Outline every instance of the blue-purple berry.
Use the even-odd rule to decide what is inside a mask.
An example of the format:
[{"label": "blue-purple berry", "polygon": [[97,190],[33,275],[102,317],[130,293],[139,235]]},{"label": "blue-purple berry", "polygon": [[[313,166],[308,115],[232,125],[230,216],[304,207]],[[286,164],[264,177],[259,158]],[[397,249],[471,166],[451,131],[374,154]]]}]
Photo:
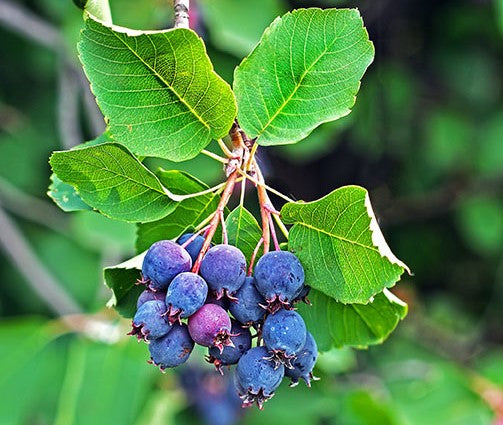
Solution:
[{"label": "blue-purple berry", "polygon": [[272,312],[282,307],[288,307],[300,290],[304,282],[304,270],[300,262],[296,256],[288,251],[272,251],[262,256],[256,264],[254,272],[257,290],[264,296]]},{"label": "blue-purple berry", "polygon": [[236,370],[236,387],[243,402],[243,407],[251,406],[255,402],[261,409],[264,402],[271,398],[284,377],[284,365],[276,367],[274,362],[267,358],[269,354],[265,347],[262,346],[249,349],[239,360]]},{"label": "blue-purple berry", "polygon": [[272,354],[271,358],[278,363],[282,363],[289,368],[291,368],[291,361],[295,359],[297,354],[305,344],[307,331],[306,326],[303,319],[296,311],[282,309],[268,316],[265,321],[263,327],[262,334],[264,342],[267,348]]},{"label": "blue-purple berry", "polygon": [[159,300],[164,301],[166,297],[166,293],[161,291],[162,292],[155,292],[147,289],[142,292],[138,298],[137,303],[137,309],[143,304],[148,301]]},{"label": "blue-purple berry", "polygon": [[171,324],[176,321],[180,321],[180,318],[185,318],[190,316],[202,307],[205,302],[207,296],[208,290],[207,284],[201,276],[191,272],[184,272],[177,275],[172,281],[168,289],[165,301],[167,308],[168,319]]},{"label": "blue-purple berry", "polygon": [[186,361],[190,355],[194,346],[194,342],[190,336],[186,325],[184,324],[175,323],[168,334],[160,338],[151,341],[149,345],[149,350],[151,357],[151,361],[162,370],[178,366]]},{"label": "blue-purple berry", "polygon": [[132,329],[129,335],[136,335],[139,340],[150,341],[154,339],[159,338],[167,334],[171,330],[171,326],[165,316],[166,308],[164,301],[160,300],[154,300],[146,302],[140,306],[135,315],[132,322]]},{"label": "blue-purple berry", "polygon": [[188,327],[190,335],[195,342],[203,346],[209,347],[216,346],[221,352],[225,346],[232,345],[231,336],[231,321],[226,311],[221,307],[215,304],[204,304],[201,308],[188,319]]},{"label": "blue-purple berry", "polygon": [[214,291],[219,299],[225,295],[231,298],[244,282],[246,275],[246,260],[243,253],[237,248],[231,245],[221,244],[210,248],[201,262],[200,273],[206,281],[210,289]]},{"label": "blue-purple berry", "polygon": [[[204,237],[197,235],[185,248],[189,254],[194,264],[199,254],[204,243]],[[176,242],[180,245],[182,245],[186,242],[193,237],[193,233],[186,233],[178,238]]]},{"label": "blue-purple berry", "polygon": [[252,325],[262,320],[266,312],[264,308],[266,301],[258,291],[255,285],[255,279],[252,277],[246,277],[244,284],[238,290],[235,294],[237,300],[230,303],[229,310],[236,319],[243,324],[248,325]]},{"label": "blue-purple berry", "polygon": [[150,290],[157,291],[165,291],[174,277],[180,273],[190,271],[192,265],[192,261],[188,252],[179,245],[172,241],[168,240],[162,240],[155,243],[150,247],[145,256],[142,267],[142,277],[141,283],[145,283]]},{"label": "blue-purple berry", "polygon": [[221,352],[217,347],[210,347],[209,352],[208,361],[214,364],[218,371],[222,373],[221,366],[226,366],[236,364],[244,353],[250,349],[252,340],[251,334],[249,328],[243,328],[241,324],[235,320],[231,320],[232,325],[231,328],[231,336],[230,338],[234,346],[225,346]]},{"label": "blue-purple berry", "polygon": [[309,388],[311,385],[311,380],[315,379],[312,372],[317,359],[318,353],[317,345],[311,333],[307,331],[306,341],[302,349],[296,354],[296,359],[292,361],[293,369],[285,369],[285,375],[291,378],[291,386],[294,386],[298,384],[299,378],[302,378],[306,383]]}]

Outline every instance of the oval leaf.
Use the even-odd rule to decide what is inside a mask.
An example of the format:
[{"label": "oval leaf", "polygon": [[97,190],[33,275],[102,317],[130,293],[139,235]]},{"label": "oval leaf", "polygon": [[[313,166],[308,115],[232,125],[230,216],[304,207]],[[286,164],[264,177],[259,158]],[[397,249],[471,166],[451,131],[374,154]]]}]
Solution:
[{"label": "oval leaf", "polygon": [[294,224],[290,231],[288,247],[299,257],[306,271],[306,281],[314,288],[343,303],[367,303],[373,296],[396,283],[407,266],[395,257],[386,243],[375,218],[367,191],[363,188],[356,186],[348,186],[337,189],[321,199],[307,203],[298,202],[285,204],[280,213],[286,223]]},{"label": "oval leaf", "polygon": [[112,142],[100,145],[66,151],[54,152],[49,160],[54,172],[61,181],[74,186],[84,202],[110,218],[131,222],[145,222],[157,220],[169,214],[176,206],[176,202],[169,199],[157,177],[139,162],[124,146]]},{"label": "oval leaf", "polygon": [[304,138],[321,123],[334,120],[349,114],[360,86],[360,80],[374,57],[374,49],[357,9],[322,9],[312,8],[296,10],[276,19],[264,33],[260,42],[248,58],[244,59],[235,72],[234,88],[239,108],[238,118],[241,126],[250,137],[257,137],[257,142],[262,145],[273,145],[294,143]]},{"label": "oval leaf", "polygon": [[360,348],[365,348],[370,345],[379,344],[383,342],[396,327],[399,321],[406,317],[408,309],[407,304],[386,289],[374,297],[373,301],[366,304],[343,304],[335,301],[319,291],[311,290],[309,296],[312,306],[304,304],[299,305],[299,312],[303,317],[308,328],[318,343],[319,351],[327,351],[334,346],[339,348],[345,346],[350,346]]},{"label": "oval leaf", "polygon": [[161,157],[176,161],[186,160],[195,156],[214,138],[220,138],[227,134],[236,115],[235,99],[230,87],[214,72],[202,41],[193,31],[181,28],[164,31],[141,32],[114,26],[109,28],[88,16],[79,46],[80,57],[94,93],[115,140],[125,145],[136,155]]}]

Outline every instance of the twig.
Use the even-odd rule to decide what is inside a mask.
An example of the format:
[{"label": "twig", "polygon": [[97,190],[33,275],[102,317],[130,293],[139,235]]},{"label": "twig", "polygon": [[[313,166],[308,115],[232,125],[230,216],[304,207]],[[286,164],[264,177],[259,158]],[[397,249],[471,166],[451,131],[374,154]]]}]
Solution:
[{"label": "twig", "polygon": [[189,28],[189,0],[174,0],[174,15],[175,19],[174,26],[176,28]]},{"label": "twig", "polygon": [[243,170],[239,169],[238,172],[247,179],[252,182],[256,186],[262,186],[268,191],[283,199],[288,202],[294,202],[296,201],[291,198],[290,198],[277,190],[271,187],[264,182],[262,182],[256,179],[249,174],[244,172]]},{"label": "twig", "polygon": [[222,139],[218,139],[218,143],[221,149],[225,155],[229,158],[233,157],[232,156],[232,153],[228,148]]},{"label": "twig", "polygon": [[282,221],[279,215],[273,214],[272,216],[276,222],[276,223],[287,240],[288,240],[289,236],[289,232],[286,227],[284,223]]},{"label": "twig", "polygon": [[226,244],[228,244],[228,236],[223,209],[220,212],[220,220],[222,228],[223,243]]},{"label": "twig", "polygon": [[169,198],[177,202],[180,202],[184,200],[204,195],[210,193],[212,193],[223,187],[228,183],[226,181],[215,186],[202,191],[185,195],[179,195],[175,194],[168,189],[164,187],[164,191]]},{"label": "twig", "polygon": [[200,152],[203,154],[215,160],[224,164],[226,164],[228,163],[228,159],[224,158],[205,149],[204,149]]},{"label": "twig", "polygon": [[75,314],[80,314],[82,311],[80,307],[51,274],[38,259],[33,251],[16,225],[4,211],[1,207],[0,210],[0,227],[2,230],[0,233],[0,247],[25,279],[35,293],[58,315]]},{"label": "twig", "polygon": [[276,251],[280,251],[281,250],[277,237],[276,233],[272,216],[272,214],[269,214],[269,224],[270,230],[274,245]]},{"label": "twig", "polygon": [[264,241],[262,237],[261,237],[254,250],[251,257],[249,266],[248,271],[248,276],[251,276],[253,271],[253,267],[255,262],[256,257],[260,248]]}]

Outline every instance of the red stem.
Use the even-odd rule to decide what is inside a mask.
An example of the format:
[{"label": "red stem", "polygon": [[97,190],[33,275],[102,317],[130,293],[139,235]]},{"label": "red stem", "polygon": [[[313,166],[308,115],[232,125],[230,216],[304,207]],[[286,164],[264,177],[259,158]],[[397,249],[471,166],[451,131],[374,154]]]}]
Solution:
[{"label": "red stem", "polygon": [[210,246],[213,237],[220,221],[225,208],[232,194],[236,181],[238,174],[237,170],[230,174],[229,176],[224,190],[221,197],[220,201],[207,229],[205,233],[205,240],[202,247],[200,252],[193,266],[192,271],[194,273],[198,273],[204,255]]},{"label": "red stem", "polygon": [[209,225],[204,227],[203,228],[196,232],[186,241],[180,246],[183,248],[185,248],[197,238],[200,234],[204,232],[208,229]]},{"label": "red stem", "polygon": [[263,242],[263,238],[261,238],[257,244],[252,254],[248,271],[248,276],[251,276],[253,271],[253,267],[255,262],[256,257],[261,246]]},{"label": "red stem", "polygon": [[275,228],[272,216],[270,212],[269,213],[269,220],[270,230],[272,237],[274,245],[276,251],[280,251],[281,250],[280,247],[277,237]]}]

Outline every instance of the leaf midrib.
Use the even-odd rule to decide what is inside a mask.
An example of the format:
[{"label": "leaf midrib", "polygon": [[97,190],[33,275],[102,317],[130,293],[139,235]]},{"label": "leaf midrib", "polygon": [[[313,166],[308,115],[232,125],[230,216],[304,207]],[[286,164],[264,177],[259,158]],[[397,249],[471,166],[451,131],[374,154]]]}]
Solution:
[{"label": "leaf midrib", "polygon": [[130,52],[135,56],[158,78],[173,92],[176,96],[187,108],[197,119],[200,122],[207,128],[211,130],[210,126],[183,98],[175,89],[175,88],[166,81],[162,75],[161,75],[145,61],[143,59],[140,55],[135,52],[135,50],[113,31],[109,30],[123,45],[127,47]]},{"label": "leaf midrib", "polygon": [[268,127],[283,110],[286,106],[291,100],[301,86],[303,81],[306,76],[311,70],[328,51],[333,47],[340,37],[336,36],[332,43],[326,47],[316,60],[303,72],[298,82],[295,86],[292,92],[278,109],[271,117],[262,129],[258,134],[258,137],[262,135]]}]

